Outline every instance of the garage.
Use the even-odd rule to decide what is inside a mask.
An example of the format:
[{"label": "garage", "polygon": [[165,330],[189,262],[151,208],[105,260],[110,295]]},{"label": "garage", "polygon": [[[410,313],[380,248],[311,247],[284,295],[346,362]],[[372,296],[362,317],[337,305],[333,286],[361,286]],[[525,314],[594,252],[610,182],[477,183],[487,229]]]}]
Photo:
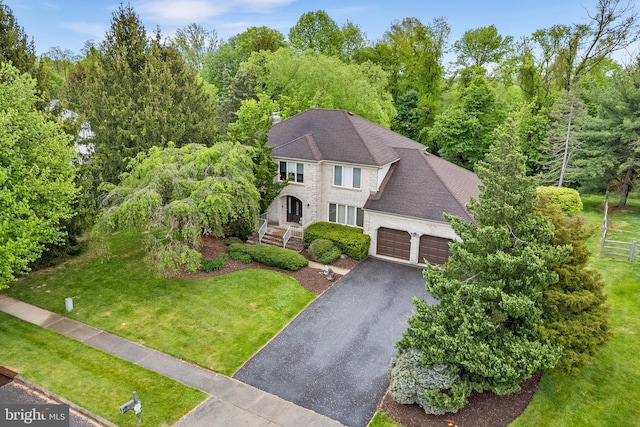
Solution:
[{"label": "garage", "polygon": [[436,264],[440,265],[446,262],[451,254],[449,247],[449,243],[452,240],[428,235],[423,235],[420,237],[419,256],[419,261],[422,262],[426,258],[430,264]]},{"label": "garage", "polygon": [[409,233],[405,231],[381,227],[378,229],[377,236],[377,255],[381,255],[406,260],[410,260],[411,242],[411,237]]}]

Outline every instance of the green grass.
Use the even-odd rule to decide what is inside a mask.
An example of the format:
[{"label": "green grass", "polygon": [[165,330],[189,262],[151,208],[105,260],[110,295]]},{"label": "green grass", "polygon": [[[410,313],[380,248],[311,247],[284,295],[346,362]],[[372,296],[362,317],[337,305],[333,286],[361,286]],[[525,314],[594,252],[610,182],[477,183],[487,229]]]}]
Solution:
[{"label": "green grass", "polygon": [[[613,337],[610,343],[596,354],[590,363],[576,375],[570,376],[559,374],[545,375],[534,398],[522,416],[512,423],[512,427],[529,426],[574,426],[631,425],[640,420],[640,368],[640,286],[640,258],[631,263],[618,257],[597,258],[601,223],[603,196],[583,196],[585,218],[599,229],[589,242],[593,254],[592,267],[602,273],[607,284],[608,302],[612,309],[611,321]],[[610,225],[615,229],[609,232],[609,238],[628,241],[635,239],[640,240],[640,200],[632,199],[627,202],[630,211],[622,213],[610,212]]]},{"label": "green grass", "polygon": [[368,425],[368,427],[402,427],[402,425],[396,422],[384,413],[380,412],[376,412],[374,416]]},{"label": "green grass", "polygon": [[[194,279],[168,279],[153,273],[145,261],[142,236],[134,233],[123,233],[110,238],[110,255],[101,254],[98,246],[94,245],[83,255],[56,268],[34,273],[3,292],[21,300],[64,315],[227,375],[232,374],[313,299],[314,295],[307,291],[294,279],[273,271],[258,269],[248,269],[217,277]],[[65,297],[73,297],[74,307],[73,312],[65,313],[64,301]]]},{"label": "green grass", "polygon": [[18,372],[21,376],[58,394],[94,413],[121,426],[138,426],[135,415],[131,412],[124,414],[119,413],[119,406],[130,399],[133,391],[137,391],[142,403],[143,424],[155,426],[171,425],[206,398],[207,394],[185,385],[46,329],[30,324],[0,311],[0,335],[4,341],[0,348],[0,360],[2,364]]}]

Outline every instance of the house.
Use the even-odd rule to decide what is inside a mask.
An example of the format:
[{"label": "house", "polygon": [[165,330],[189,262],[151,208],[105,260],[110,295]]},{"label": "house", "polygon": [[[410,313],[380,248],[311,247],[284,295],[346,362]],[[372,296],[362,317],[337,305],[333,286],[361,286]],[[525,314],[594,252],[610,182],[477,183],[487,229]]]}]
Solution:
[{"label": "house", "polygon": [[465,206],[472,197],[478,197],[480,181],[475,174],[427,152],[425,146],[347,111],[324,109],[309,109],[286,120],[275,123],[271,128],[267,144],[273,147],[272,156],[279,165],[279,180],[290,180],[267,210],[267,221],[280,225],[297,223],[303,227],[316,222],[327,221],[362,228],[371,238],[369,255],[412,263],[422,263],[425,258],[431,263],[444,263],[449,255],[448,242],[457,237],[442,215],[446,212],[473,221]]}]

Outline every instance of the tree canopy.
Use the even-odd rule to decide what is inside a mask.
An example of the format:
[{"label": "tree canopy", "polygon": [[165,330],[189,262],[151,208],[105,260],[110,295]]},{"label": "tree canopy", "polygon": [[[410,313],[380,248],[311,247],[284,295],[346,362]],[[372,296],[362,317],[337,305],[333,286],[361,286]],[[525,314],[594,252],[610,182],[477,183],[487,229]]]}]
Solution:
[{"label": "tree canopy", "polygon": [[252,157],[255,150],[248,146],[229,143],[218,143],[211,147],[198,144],[190,144],[179,148],[171,144],[167,148],[153,147],[146,153],[140,153],[130,164],[130,171],[123,173],[119,186],[108,184],[103,186],[101,199],[103,207],[96,226],[96,232],[103,236],[117,230],[132,228],[148,230],[149,252],[157,267],[163,272],[174,272],[182,270],[194,271],[200,264],[200,254],[197,250],[203,234],[222,236],[235,229],[252,228],[257,220],[260,196],[255,186]]},{"label": "tree canopy", "polygon": [[74,152],[70,138],[65,134],[61,124],[46,117],[42,112],[37,110],[36,83],[28,74],[20,74],[17,69],[3,62],[0,66],[0,290],[17,277],[29,271],[28,264],[38,258],[47,243],[55,243],[65,236],[60,223],[73,215],[72,205],[78,191],[74,184],[75,170],[73,166]]},{"label": "tree canopy", "polygon": [[385,90],[386,80],[383,69],[370,63],[362,64],[346,64],[338,58],[309,51],[300,53],[283,48],[275,52],[263,52],[253,55],[250,61],[244,64],[245,69],[253,71],[257,86],[281,105],[283,116],[288,117],[310,108],[336,108],[348,110],[388,128],[395,111],[390,94]]}]

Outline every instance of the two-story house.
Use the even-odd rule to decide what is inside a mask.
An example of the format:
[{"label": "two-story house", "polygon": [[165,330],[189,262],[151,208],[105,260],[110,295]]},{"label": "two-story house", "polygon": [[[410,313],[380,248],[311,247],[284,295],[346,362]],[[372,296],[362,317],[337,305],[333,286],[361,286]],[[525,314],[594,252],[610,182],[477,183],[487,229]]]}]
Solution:
[{"label": "two-story house", "polygon": [[471,197],[478,197],[480,181],[475,174],[427,152],[423,145],[344,110],[310,109],[272,126],[267,144],[273,147],[272,156],[279,165],[279,179],[290,181],[267,210],[268,222],[279,224],[296,223],[305,226],[322,220],[362,228],[371,238],[370,255],[420,264],[425,258],[431,263],[443,263],[449,256],[448,242],[457,237],[443,217],[445,212],[461,217],[468,221],[473,220],[465,208]]}]

